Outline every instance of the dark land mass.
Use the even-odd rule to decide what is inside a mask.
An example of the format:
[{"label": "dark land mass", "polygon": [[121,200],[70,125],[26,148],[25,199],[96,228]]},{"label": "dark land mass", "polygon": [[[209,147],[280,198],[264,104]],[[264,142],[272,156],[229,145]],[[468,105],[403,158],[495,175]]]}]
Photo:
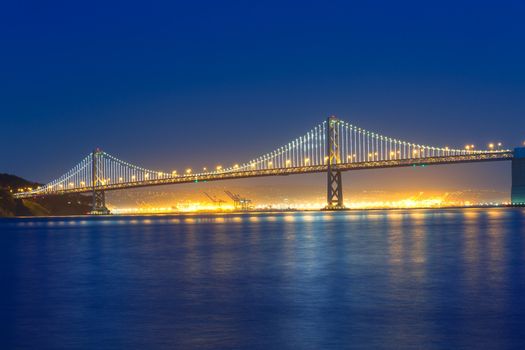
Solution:
[{"label": "dark land mass", "polygon": [[56,196],[40,197],[25,199],[17,199],[12,196],[20,188],[36,187],[42,184],[35,183],[13,175],[0,173],[0,217],[25,216],[42,216],[65,215],[76,215],[85,214],[91,210],[91,197],[79,194],[72,194]]}]

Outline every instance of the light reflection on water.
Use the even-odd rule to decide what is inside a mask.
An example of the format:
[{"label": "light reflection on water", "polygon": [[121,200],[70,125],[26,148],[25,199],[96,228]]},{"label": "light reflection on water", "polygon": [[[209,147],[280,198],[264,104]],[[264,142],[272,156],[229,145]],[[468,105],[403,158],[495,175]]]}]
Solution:
[{"label": "light reflection on water", "polygon": [[167,215],[1,219],[0,224],[2,298],[3,344],[15,348],[197,348],[319,349],[354,347],[393,348],[518,348],[523,342],[522,327],[525,322],[525,248],[524,209],[490,209],[440,210],[259,213],[209,215]]},{"label": "light reflection on water", "polygon": [[[11,219],[3,219],[5,225],[11,225],[23,227],[39,226],[88,225],[94,226],[101,225],[180,224],[201,224],[205,223],[220,224],[226,224],[234,222],[240,223],[245,221],[256,222],[287,221],[291,222],[298,221],[331,221],[335,220],[358,221],[365,219],[369,221],[397,220],[409,218],[413,220],[429,218],[429,216],[452,217],[463,215],[470,220],[476,220],[481,214],[475,210],[466,210],[462,212],[446,211],[430,214],[431,210],[415,210],[411,212],[398,210],[387,210],[385,211],[360,211],[335,213],[313,212],[295,212],[279,214],[258,213],[234,214],[182,215],[121,216],[81,217],[34,217]],[[501,209],[492,209],[483,213],[493,218],[499,218],[507,214]]]}]

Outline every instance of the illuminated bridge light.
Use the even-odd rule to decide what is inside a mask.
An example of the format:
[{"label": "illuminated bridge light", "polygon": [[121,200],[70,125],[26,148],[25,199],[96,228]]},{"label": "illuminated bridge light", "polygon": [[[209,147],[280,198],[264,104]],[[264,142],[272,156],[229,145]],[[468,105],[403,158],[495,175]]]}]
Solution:
[{"label": "illuminated bridge light", "polygon": [[[181,172],[183,176],[177,176],[177,170],[166,173],[143,168],[121,160],[105,152],[97,150],[89,154],[74,167],[59,177],[40,188],[32,189],[18,189],[17,198],[30,197],[36,193],[52,194],[54,192],[62,193],[70,191],[89,192],[94,187],[108,185],[112,182],[120,183],[119,188],[124,188],[145,185],[151,185],[194,181],[196,176],[202,181],[269,175],[266,170],[272,169],[270,175],[289,174],[292,167],[297,168],[294,172],[300,173],[310,171],[315,167],[315,171],[327,171],[329,162],[335,163],[341,171],[363,168],[391,166],[410,166],[414,164],[413,159],[417,159],[419,164],[438,164],[471,161],[481,161],[499,159],[512,159],[513,155],[512,151],[501,149],[502,143],[490,142],[487,150],[476,150],[472,143],[461,148],[437,147],[412,143],[392,138],[360,128],[335,118],[320,123],[301,136],[279,146],[272,151],[264,153],[243,163],[237,163],[227,169],[218,164],[213,172],[204,166],[202,173],[190,176],[192,172],[191,167]],[[328,148],[329,140],[334,137],[333,148]],[[301,170],[301,166],[309,167]]]}]

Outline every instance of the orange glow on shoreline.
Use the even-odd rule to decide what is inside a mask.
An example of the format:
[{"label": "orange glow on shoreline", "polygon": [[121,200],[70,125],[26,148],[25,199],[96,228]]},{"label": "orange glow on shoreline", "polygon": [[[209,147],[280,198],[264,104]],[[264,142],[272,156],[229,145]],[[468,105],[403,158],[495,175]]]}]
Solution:
[{"label": "orange glow on shoreline", "polygon": [[[370,209],[432,209],[456,207],[503,206],[511,204],[506,202],[477,202],[458,200],[452,201],[437,197],[436,198],[420,199],[413,199],[413,198],[394,200],[363,201],[345,202],[345,207],[349,209],[365,210]],[[195,202],[179,204],[175,206],[158,206],[122,207],[114,207],[110,208],[111,212],[115,214],[144,214],[167,213],[227,213],[236,212],[234,206],[229,204],[216,205],[207,203]],[[275,203],[259,204],[255,205],[251,211],[284,211],[289,210],[312,211],[323,209],[326,203],[318,202],[307,202],[285,203]]]}]

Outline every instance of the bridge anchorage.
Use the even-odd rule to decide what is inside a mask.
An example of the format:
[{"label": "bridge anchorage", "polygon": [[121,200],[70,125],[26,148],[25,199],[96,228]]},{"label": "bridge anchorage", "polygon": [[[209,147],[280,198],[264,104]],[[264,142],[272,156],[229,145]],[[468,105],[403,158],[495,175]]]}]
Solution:
[{"label": "bridge anchorage", "polygon": [[268,176],[279,176],[310,173],[327,173],[327,201],[324,210],[338,210],[345,209],[343,199],[342,172],[353,170],[478,162],[512,160],[512,204],[525,205],[525,148],[518,148],[514,150],[494,149],[487,150],[459,149],[422,145],[389,137],[360,128],[335,117],[331,116],[300,137],[270,152],[244,163],[214,170],[194,173],[190,168],[184,173],[156,171],[144,168],[119,159],[99,149],[92,152],[66,173],[45,185],[32,190],[15,193],[15,198],[26,198],[74,193],[92,194],[93,200],[91,214],[109,214],[105,201],[105,192],[115,190],[140,187],[246,178]]}]

